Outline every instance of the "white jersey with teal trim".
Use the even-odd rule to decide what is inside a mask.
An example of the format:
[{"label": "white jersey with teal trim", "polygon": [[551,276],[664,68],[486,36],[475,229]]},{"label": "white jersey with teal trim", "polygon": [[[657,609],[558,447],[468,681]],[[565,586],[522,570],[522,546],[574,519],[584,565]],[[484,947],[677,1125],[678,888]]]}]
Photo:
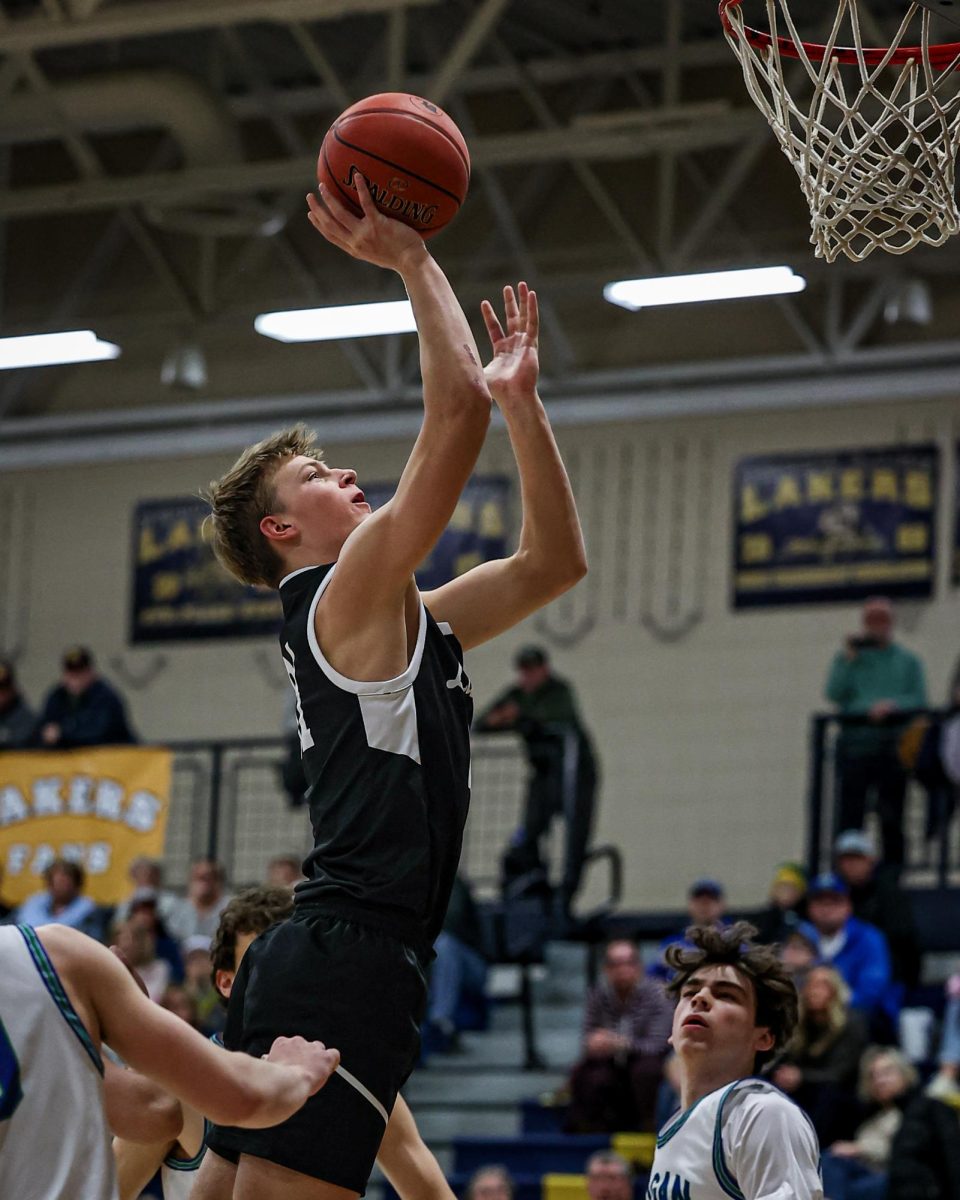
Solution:
[{"label": "white jersey with teal trim", "polygon": [[823,1200],[817,1138],[809,1119],[795,1104],[773,1086],[758,1079],[739,1080],[711,1092],[667,1122],[659,1134],[647,1192],[648,1200]]},{"label": "white jersey with teal trim", "polygon": [[190,1200],[197,1177],[198,1170],[206,1152],[206,1139],[212,1124],[205,1120],[203,1141],[197,1155],[191,1159],[179,1159],[173,1156],[166,1157],[161,1166],[161,1177],[164,1200]]},{"label": "white jersey with teal trim", "polygon": [[99,1051],[73,1007],[52,964],[34,930],[25,926],[0,927],[0,1196],[17,1200],[115,1200],[117,1194],[113,1154],[103,1106],[103,1065]]}]

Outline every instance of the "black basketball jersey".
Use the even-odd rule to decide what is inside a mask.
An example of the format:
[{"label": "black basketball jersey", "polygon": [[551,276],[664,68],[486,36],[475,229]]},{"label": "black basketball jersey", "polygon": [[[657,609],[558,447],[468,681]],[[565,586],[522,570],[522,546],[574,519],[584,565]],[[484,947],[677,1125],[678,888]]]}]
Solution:
[{"label": "black basketball jersey", "polygon": [[308,880],[296,888],[296,902],[320,903],[348,918],[365,919],[423,947],[431,945],[441,928],[460,856],[470,791],[470,728],[473,711],[470,683],[463,669],[461,648],[448,625],[437,625],[421,602],[418,638],[408,668],[396,678],[381,682],[358,682],[342,676],[324,657],[315,634],[316,607],[336,568],[330,564],[293,571],[279,585],[284,615],[280,649],[297,698],[298,719],[314,845],[303,867]]}]

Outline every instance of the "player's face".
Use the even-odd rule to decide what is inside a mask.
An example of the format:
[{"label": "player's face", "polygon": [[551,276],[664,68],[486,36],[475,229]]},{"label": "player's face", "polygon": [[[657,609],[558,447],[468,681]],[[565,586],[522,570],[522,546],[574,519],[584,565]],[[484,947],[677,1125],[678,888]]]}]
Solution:
[{"label": "player's face", "polygon": [[242,959],[249,947],[259,934],[252,932],[237,933],[233,971],[221,970],[216,971],[216,988],[224,998],[228,999],[231,993],[233,984]]},{"label": "player's face", "polygon": [[341,544],[353,529],[372,511],[356,482],[356,473],[353,469],[329,467],[320,460],[300,455],[285,461],[277,470],[273,479],[276,512],[270,515],[294,526],[308,536],[319,534],[325,540]]},{"label": "player's face", "polygon": [[773,1038],[768,1029],[756,1027],[756,999],[752,983],[731,965],[705,966],[688,979],[683,986],[674,1016],[671,1043],[682,1060],[705,1053],[715,1056],[729,1057],[733,1063],[748,1058],[752,1066],[753,1056],[759,1051],[772,1048]]}]

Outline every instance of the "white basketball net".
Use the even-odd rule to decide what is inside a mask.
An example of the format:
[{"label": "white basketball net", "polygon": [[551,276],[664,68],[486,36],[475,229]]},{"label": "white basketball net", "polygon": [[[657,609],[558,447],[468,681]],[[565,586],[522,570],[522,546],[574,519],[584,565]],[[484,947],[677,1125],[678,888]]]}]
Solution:
[{"label": "white basketball net", "polygon": [[[866,62],[856,0],[842,0],[822,59],[807,52],[785,0],[765,0],[771,45],[757,48],[750,44],[739,2],[726,8],[725,36],[740,60],[749,93],[766,117],[798,175],[812,214],[812,236],[816,255],[832,263],[841,253],[858,262],[877,248],[901,255],[922,242],[937,246],[960,230],[960,216],[955,197],[955,161],[960,140],[960,92],[954,72],[960,65],[960,54],[944,63],[942,52],[932,65],[929,38],[930,12],[912,3],[893,42],[879,63]],[[921,39],[919,57],[898,66],[889,61],[904,41],[919,12]],[[790,93],[785,75],[792,67],[800,83],[806,77],[814,88],[803,107]],[[780,35],[796,45],[796,58],[787,58],[776,39]],[[850,63],[841,62],[844,45],[855,52]]]}]

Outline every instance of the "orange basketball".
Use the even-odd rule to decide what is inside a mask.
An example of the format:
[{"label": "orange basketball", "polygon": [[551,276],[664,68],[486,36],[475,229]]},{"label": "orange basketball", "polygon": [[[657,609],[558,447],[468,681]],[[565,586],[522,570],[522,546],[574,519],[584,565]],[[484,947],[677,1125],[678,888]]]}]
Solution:
[{"label": "orange basketball", "polygon": [[369,97],[351,106],[334,121],[324,138],[317,164],[318,180],[358,215],[362,215],[357,199],[354,175],[361,172],[378,207],[386,214],[411,226],[427,239],[453,220],[465,198],[470,178],[470,159],[465,140],[452,119],[428,99],[403,93],[385,93]]}]

